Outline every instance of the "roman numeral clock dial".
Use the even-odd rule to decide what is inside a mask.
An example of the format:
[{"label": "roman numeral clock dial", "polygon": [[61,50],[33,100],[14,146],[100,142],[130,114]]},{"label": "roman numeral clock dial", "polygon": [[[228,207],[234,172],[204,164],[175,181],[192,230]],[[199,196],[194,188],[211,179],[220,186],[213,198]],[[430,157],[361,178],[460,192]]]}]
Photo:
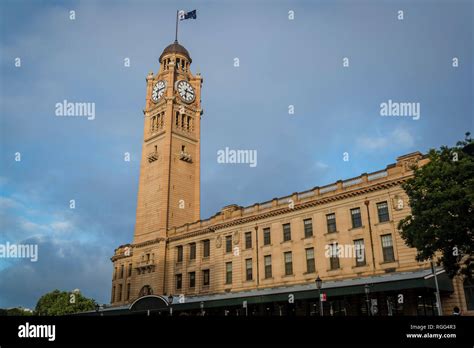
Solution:
[{"label": "roman numeral clock dial", "polygon": [[152,99],[154,102],[158,102],[164,94],[164,93],[166,86],[166,82],[162,80],[160,80],[153,86],[152,95]]},{"label": "roman numeral clock dial", "polygon": [[187,81],[183,80],[180,80],[176,82],[176,86],[175,87],[180,97],[184,102],[189,103],[193,102],[195,99],[195,92],[193,88]]}]

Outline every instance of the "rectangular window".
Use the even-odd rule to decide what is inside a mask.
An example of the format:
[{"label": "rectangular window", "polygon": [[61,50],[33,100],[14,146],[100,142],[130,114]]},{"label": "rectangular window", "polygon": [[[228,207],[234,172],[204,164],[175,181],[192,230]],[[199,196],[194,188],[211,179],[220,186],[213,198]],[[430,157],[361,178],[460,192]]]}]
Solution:
[{"label": "rectangular window", "polygon": [[291,228],[289,223],[287,224],[283,224],[283,241],[287,241],[291,240]]},{"label": "rectangular window", "polygon": [[123,288],[122,284],[119,284],[119,289],[118,300],[119,302],[122,301],[122,294]]},{"label": "rectangular window", "polygon": [[245,248],[248,249],[252,248],[252,236],[251,232],[246,232],[245,235]]},{"label": "rectangular window", "polygon": [[339,250],[338,245],[337,243],[333,243],[332,245],[331,243],[330,262],[330,268],[331,270],[335,270],[340,268],[339,257],[338,252]]},{"label": "rectangular window", "polygon": [[177,246],[177,262],[182,262],[183,260],[183,246]]},{"label": "rectangular window", "polygon": [[130,291],[131,285],[129,282],[127,285],[127,291],[126,300],[129,300],[130,298]]},{"label": "rectangular window", "polygon": [[208,270],[203,270],[203,286],[209,286],[210,282],[210,270],[206,269]]},{"label": "rectangular window", "polygon": [[360,208],[355,208],[350,210],[351,214],[352,224],[352,228],[358,228],[362,226],[361,215]]},{"label": "rectangular window", "polygon": [[362,239],[357,239],[359,240],[354,240],[354,247],[355,253],[356,265],[357,267],[366,265],[365,252],[364,240]]},{"label": "rectangular window", "polygon": [[203,243],[203,257],[209,257],[210,255],[210,240],[204,240]]},{"label": "rectangular window", "polygon": [[128,277],[131,277],[132,275],[132,263],[130,263],[128,269]]},{"label": "rectangular window", "polygon": [[190,253],[189,254],[189,259],[191,260],[195,260],[196,258],[196,243],[190,243],[189,246]]},{"label": "rectangular window", "polygon": [[305,248],[306,254],[306,259],[307,269],[307,273],[314,273],[315,271],[315,263],[314,252],[314,248],[307,248],[306,250]]},{"label": "rectangular window", "polygon": [[176,288],[177,290],[182,289],[182,274],[177,274],[176,277]]},{"label": "rectangular window", "polygon": [[271,239],[270,228],[265,228],[263,229],[264,241],[264,245],[270,245],[271,243]]},{"label": "rectangular window", "polygon": [[268,256],[264,256],[265,277],[266,278],[271,278],[272,276],[272,262],[271,255],[266,255]]},{"label": "rectangular window", "polygon": [[227,236],[225,237],[226,249],[226,253],[228,253],[232,252],[232,236]]},{"label": "rectangular window", "polygon": [[227,262],[226,265],[226,284],[232,284],[232,262]]},{"label": "rectangular window", "polygon": [[382,235],[381,238],[382,243],[383,255],[384,262],[391,262],[395,260],[394,255],[393,243],[391,234],[386,234],[388,235]]},{"label": "rectangular window", "polygon": [[114,285],[112,291],[112,295],[111,302],[114,303],[115,301],[115,296],[116,288]]},{"label": "rectangular window", "polygon": [[190,288],[194,288],[195,286],[195,280],[196,280],[195,276],[195,272],[190,272],[189,275],[189,286]]},{"label": "rectangular window", "polygon": [[252,263],[252,259],[250,258],[245,260],[246,274],[246,280],[249,281],[253,280]]},{"label": "rectangular window", "polygon": [[292,252],[286,252],[284,253],[285,269],[285,275],[291,275],[293,274],[292,259]]},{"label": "rectangular window", "polygon": [[306,219],[302,222],[304,222],[304,237],[307,238],[313,236],[313,228],[312,219],[310,218],[308,219]]},{"label": "rectangular window", "polygon": [[388,203],[385,201],[386,202],[377,203],[377,207],[379,222],[385,222],[389,221]]},{"label": "rectangular window", "polygon": [[114,280],[117,279],[117,268],[116,266],[114,270],[114,274],[113,278]]},{"label": "rectangular window", "polygon": [[333,214],[328,214],[326,215],[327,223],[327,227],[328,233],[332,233],[336,232],[336,220],[335,213],[331,213]]},{"label": "rectangular window", "polygon": [[120,278],[123,278],[124,274],[124,266],[122,263],[120,271]]}]

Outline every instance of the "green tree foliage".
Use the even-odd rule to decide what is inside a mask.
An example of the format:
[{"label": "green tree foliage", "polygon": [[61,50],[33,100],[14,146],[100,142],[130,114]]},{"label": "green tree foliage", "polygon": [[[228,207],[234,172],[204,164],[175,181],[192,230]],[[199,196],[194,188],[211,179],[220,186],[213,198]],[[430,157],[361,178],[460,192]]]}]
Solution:
[{"label": "green tree foliage", "polygon": [[75,293],[55,290],[42,296],[38,301],[35,310],[35,315],[50,315],[54,316],[71,314],[85,311],[94,310],[96,306],[96,301],[92,299],[88,299],[78,292]]},{"label": "green tree foliage", "polygon": [[0,309],[0,316],[30,316],[33,314],[29,311],[25,311],[23,308],[19,307],[21,308]]},{"label": "green tree foliage", "polygon": [[436,252],[441,252],[440,260],[450,277],[462,273],[472,278],[473,263],[471,259],[474,249],[474,238],[473,234],[474,222],[474,158],[472,154],[473,141],[470,137],[470,133],[466,133],[466,139],[457,143],[455,147],[450,148],[443,145],[439,150],[431,149],[428,155],[430,162],[422,167],[415,169],[414,177],[405,182],[402,186],[408,195],[411,208],[411,215],[401,220],[398,226],[402,237],[408,246],[417,248],[417,260],[424,261],[434,257]]}]

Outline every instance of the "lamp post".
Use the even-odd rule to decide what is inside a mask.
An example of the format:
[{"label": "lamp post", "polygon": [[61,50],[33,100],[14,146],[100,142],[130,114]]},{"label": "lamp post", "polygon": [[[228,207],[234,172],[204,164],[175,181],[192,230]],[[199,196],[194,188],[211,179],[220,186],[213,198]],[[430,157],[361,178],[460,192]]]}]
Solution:
[{"label": "lamp post", "polygon": [[322,281],[320,277],[318,276],[316,280],[315,279],[316,286],[318,290],[319,295],[320,311],[320,316],[323,316],[323,304],[321,296]]},{"label": "lamp post", "polygon": [[172,306],[173,300],[173,296],[171,293],[168,297],[169,310],[169,311],[171,317],[173,313]]},{"label": "lamp post", "polygon": [[442,310],[441,300],[440,295],[438,282],[436,270],[433,260],[432,259],[430,263],[431,265],[431,269],[434,277],[435,283],[436,292],[435,293],[438,313],[439,317],[443,315]]},{"label": "lamp post", "polygon": [[370,302],[369,296],[370,292],[370,286],[369,284],[365,284],[364,289],[366,296],[367,309],[368,315],[369,317],[371,314],[369,302]]}]

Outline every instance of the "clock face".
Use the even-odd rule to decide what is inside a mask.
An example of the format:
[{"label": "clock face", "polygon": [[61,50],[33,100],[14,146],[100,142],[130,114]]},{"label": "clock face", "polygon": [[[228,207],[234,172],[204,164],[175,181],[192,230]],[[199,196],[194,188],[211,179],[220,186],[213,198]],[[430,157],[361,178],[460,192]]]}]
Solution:
[{"label": "clock face", "polygon": [[190,103],[194,101],[195,97],[195,92],[193,88],[188,82],[184,80],[181,80],[176,83],[176,88],[181,99],[187,103]]},{"label": "clock face", "polygon": [[164,94],[166,86],[166,82],[162,80],[160,80],[153,86],[152,95],[152,100],[155,102],[157,102]]}]

